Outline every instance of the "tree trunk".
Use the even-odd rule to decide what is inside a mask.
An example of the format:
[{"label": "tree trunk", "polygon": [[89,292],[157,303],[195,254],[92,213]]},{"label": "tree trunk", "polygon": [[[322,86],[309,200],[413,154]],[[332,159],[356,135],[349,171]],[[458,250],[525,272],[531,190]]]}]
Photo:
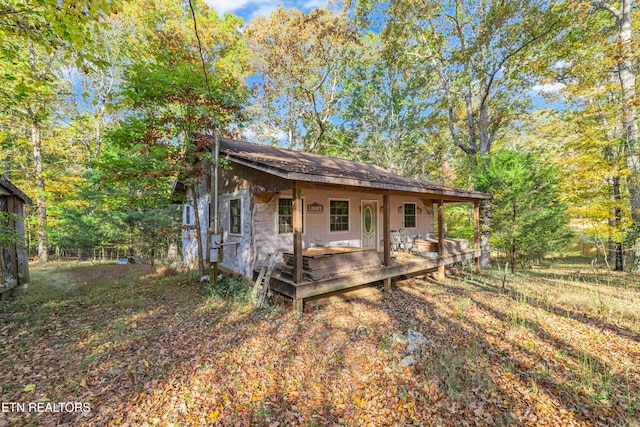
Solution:
[{"label": "tree trunk", "polygon": [[482,200],[480,203],[480,211],[481,247],[481,266],[486,267],[491,266],[491,247],[490,242],[491,232],[492,200]]},{"label": "tree trunk", "polygon": [[510,249],[510,255],[511,269],[511,273],[514,274],[515,274],[516,268],[516,250],[515,245],[512,245]]},{"label": "tree trunk", "polygon": [[[626,165],[631,173],[627,179],[630,196],[632,218],[636,224],[640,224],[640,161],[638,155],[638,130],[636,109],[635,105],[636,99],[636,77],[632,62],[634,58],[632,34],[631,13],[631,0],[623,0],[621,5],[620,30],[621,60],[619,66],[619,74],[623,99],[623,127],[626,139]],[[640,253],[636,253],[635,258],[640,257]]]},{"label": "tree trunk", "polygon": [[[621,200],[620,185],[620,177],[617,176],[612,179],[613,187],[613,193],[614,199],[616,204],[614,208],[614,221],[617,228],[620,225],[622,220],[622,213],[620,205]],[[623,251],[622,242],[615,242],[614,247],[614,253],[615,257],[614,259],[615,271],[623,271]]]},{"label": "tree trunk", "polygon": [[43,171],[43,166],[41,140],[41,122],[37,119],[33,119],[31,129],[31,140],[33,149],[34,171],[35,184],[37,193],[36,206],[36,212],[38,223],[38,258],[40,262],[48,262],[48,245],[46,199]]},{"label": "tree trunk", "polygon": [[[619,24],[619,53],[618,72],[622,94],[622,121],[625,143],[625,156],[626,166],[631,172],[627,178],[627,183],[630,195],[631,214],[635,224],[640,224],[640,165],[638,141],[638,131],[636,106],[636,76],[633,66],[634,55],[632,22],[631,21],[631,0],[621,0],[620,10],[609,4],[599,1],[594,2],[597,6],[610,12],[617,20]],[[635,258],[640,257],[640,241],[636,245]],[[632,263],[640,268],[640,263]]]}]

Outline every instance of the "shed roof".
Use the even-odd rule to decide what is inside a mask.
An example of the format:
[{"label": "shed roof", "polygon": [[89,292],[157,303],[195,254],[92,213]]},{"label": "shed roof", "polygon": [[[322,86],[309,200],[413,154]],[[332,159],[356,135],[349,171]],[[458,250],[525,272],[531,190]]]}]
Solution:
[{"label": "shed roof", "polygon": [[23,202],[31,205],[33,202],[31,198],[30,198],[20,190],[6,178],[0,175],[0,187],[5,189],[11,194],[23,200]]},{"label": "shed roof", "polygon": [[231,161],[252,168],[286,179],[325,184],[344,185],[384,190],[390,190],[443,196],[443,199],[458,200],[466,200],[489,199],[490,195],[484,193],[446,186],[440,184],[403,177],[388,171],[376,165],[269,146],[224,138],[220,138],[220,151],[222,156],[227,158]]}]

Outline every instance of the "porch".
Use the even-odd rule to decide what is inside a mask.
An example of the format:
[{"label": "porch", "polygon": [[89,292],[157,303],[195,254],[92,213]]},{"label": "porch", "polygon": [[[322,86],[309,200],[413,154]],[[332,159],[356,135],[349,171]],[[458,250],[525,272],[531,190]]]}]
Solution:
[{"label": "porch", "polygon": [[[442,194],[429,198],[433,203],[433,209],[437,223],[437,239],[422,242],[411,249],[412,257],[401,260],[396,256],[392,258],[392,253],[409,253],[409,249],[394,237],[399,235],[391,229],[391,193],[410,194],[413,193],[385,191],[382,196],[382,223],[380,264],[375,256],[373,264],[355,259],[342,263],[352,267],[345,270],[324,268],[334,274],[328,277],[305,277],[305,255],[315,248],[303,249],[302,238],[302,187],[307,185],[294,180],[292,195],[293,248],[288,253],[289,271],[285,274],[276,274],[271,277],[271,288],[276,291],[293,299],[293,309],[302,313],[304,300],[321,295],[344,290],[370,283],[382,281],[386,290],[390,289],[392,278],[423,272],[437,271],[437,278],[444,278],[445,266],[463,261],[474,260],[476,273],[480,268],[480,222],[479,199],[458,194]],[[445,239],[445,203],[473,202],[473,213],[474,237],[471,247],[458,245]],[[367,223],[363,221],[363,237]],[[396,252],[399,247],[408,252]],[[353,248],[361,251],[367,248]],[[364,207],[361,212],[366,213]]]},{"label": "porch", "polygon": [[[294,310],[302,313],[304,300],[341,291],[346,291],[363,285],[383,282],[385,291],[391,288],[391,279],[415,274],[439,271],[443,274],[445,266],[468,260],[478,260],[480,256],[480,249],[467,249],[458,252],[446,253],[432,257],[426,257],[410,252],[391,252],[389,265],[384,265],[384,253],[378,253],[380,262],[378,266],[366,268],[358,268],[358,263],[353,263],[351,271],[342,272],[331,274],[317,280],[309,279],[296,283],[287,269],[282,267],[272,275],[270,285],[272,290],[293,299]],[[335,253],[336,258],[344,255],[349,249],[362,251],[362,248],[343,248],[342,253]],[[302,251],[303,256],[310,251],[306,249]]]}]

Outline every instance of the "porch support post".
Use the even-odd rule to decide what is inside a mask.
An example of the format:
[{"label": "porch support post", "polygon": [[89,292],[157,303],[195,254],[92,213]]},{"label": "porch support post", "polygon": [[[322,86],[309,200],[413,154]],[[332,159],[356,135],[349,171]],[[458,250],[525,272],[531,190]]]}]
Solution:
[{"label": "porch support post", "polygon": [[[438,221],[438,254],[441,262],[444,255],[444,202],[441,198],[438,202],[438,215],[437,213]],[[441,280],[445,278],[445,268],[444,264],[438,266],[438,280]]]},{"label": "porch support post", "polygon": [[[473,216],[474,220],[474,248],[476,251],[480,249],[480,219],[479,202],[474,200],[474,212]],[[480,272],[480,257],[476,257],[474,260],[475,265],[474,268],[476,274]]]},{"label": "porch support post", "polygon": [[[383,263],[386,267],[391,265],[391,256],[390,233],[390,197],[388,193],[383,194]],[[391,289],[391,279],[384,279],[384,290],[386,291]]]},{"label": "porch support post", "polygon": [[293,240],[294,248],[293,246],[294,258],[294,283],[302,283],[303,279],[302,244],[302,202],[300,184],[298,181],[294,181],[293,188],[293,220],[292,218],[293,226]]}]

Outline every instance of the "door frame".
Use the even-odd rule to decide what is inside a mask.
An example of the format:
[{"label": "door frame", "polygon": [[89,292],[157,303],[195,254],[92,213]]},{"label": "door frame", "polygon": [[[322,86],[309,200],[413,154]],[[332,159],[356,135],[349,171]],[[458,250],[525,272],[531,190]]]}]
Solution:
[{"label": "door frame", "polygon": [[378,253],[380,244],[379,239],[379,224],[378,211],[379,201],[374,199],[369,200],[361,199],[360,213],[361,235],[361,246],[364,247],[364,234],[365,230],[364,219],[364,204],[372,204],[375,206],[373,210],[374,220],[373,226],[375,233],[375,249]]}]

